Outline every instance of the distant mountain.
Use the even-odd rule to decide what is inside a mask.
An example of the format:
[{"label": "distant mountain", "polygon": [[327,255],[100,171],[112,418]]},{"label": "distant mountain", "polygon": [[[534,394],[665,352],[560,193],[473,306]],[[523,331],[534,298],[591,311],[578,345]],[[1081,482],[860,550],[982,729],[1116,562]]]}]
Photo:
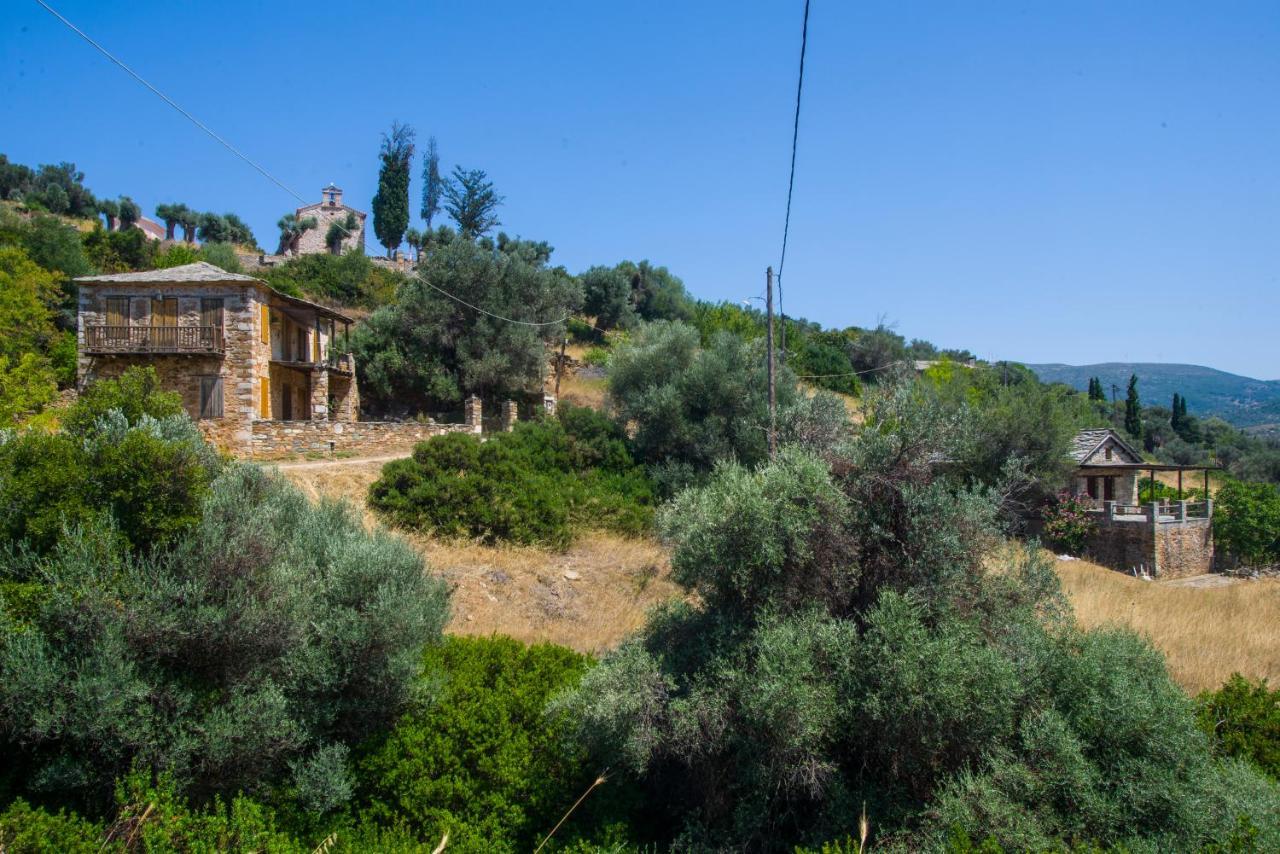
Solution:
[{"label": "distant mountain", "polygon": [[1028,364],[1044,382],[1061,382],[1082,390],[1087,390],[1089,378],[1098,376],[1110,397],[1112,384],[1118,386],[1117,398],[1123,399],[1130,375],[1135,373],[1139,379],[1139,392],[1144,405],[1158,404],[1168,406],[1175,391],[1186,397],[1188,412],[1200,416],[1218,416],[1240,427],[1261,428],[1280,425],[1280,380],[1265,381],[1237,375],[1199,365],[1151,363],[1103,363],[1094,365],[1074,366],[1059,364]]}]

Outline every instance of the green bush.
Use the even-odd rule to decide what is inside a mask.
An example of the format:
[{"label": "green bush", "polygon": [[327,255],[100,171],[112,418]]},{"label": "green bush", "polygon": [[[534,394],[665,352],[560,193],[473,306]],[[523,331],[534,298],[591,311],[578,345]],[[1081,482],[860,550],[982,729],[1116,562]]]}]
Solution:
[{"label": "green bush", "polygon": [[872,820],[872,850],[940,850],[956,834],[1011,850],[1060,850],[1082,840],[1134,850],[1192,850],[1233,841],[1244,822],[1257,829],[1257,849],[1280,846],[1280,788],[1240,761],[1215,758],[1186,697],[1167,675],[1160,654],[1132,632],[1076,630],[1050,562],[1034,551],[1014,556],[997,572],[988,565],[1000,532],[998,495],[958,486],[934,461],[970,441],[967,425],[912,383],[868,394],[865,428],[828,461],[791,448],[757,469],[722,463],[704,486],[684,492],[661,513],[660,528],[672,547],[673,575],[690,597],[652,616],[644,630],[586,673],[578,689],[555,702],[597,760],[630,777],[646,795],[647,825],[675,850],[779,850],[857,835],[862,804]]},{"label": "green bush", "polygon": [[1235,559],[1253,563],[1267,563],[1280,561],[1280,487],[1268,484],[1232,480],[1226,483],[1216,492],[1213,523],[1215,540],[1224,553]]},{"label": "green bush", "polygon": [[5,568],[39,580],[45,590],[36,602],[19,601],[18,623],[7,605],[0,620],[0,753],[26,791],[67,803],[101,805],[114,781],[134,766],[170,773],[179,789],[199,798],[242,790],[254,795],[287,784],[298,801],[317,811],[339,807],[352,786],[343,751],[393,720],[417,676],[423,645],[438,639],[448,611],[444,584],[426,576],[421,557],[399,538],[367,531],[344,504],[313,504],[280,477],[246,465],[230,465],[213,482],[195,525],[163,548],[140,554],[123,546],[112,530],[93,524],[68,532],[46,556],[10,555]]},{"label": "green bush", "polygon": [[[407,279],[403,274],[377,266],[361,252],[349,252],[342,255],[320,253],[298,256],[268,270],[263,275],[267,282],[277,289],[289,294],[338,302],[344,305],[373,308],[393,302],[398,288]],[[222,266],[216,258],[209,258],[210,262]]]},{"label": "green bush", "polygon": [[1216,750],[1222,754],[1251,761],[1274,779],[1280,780],[1280,689],[1269,689],[1265,680],[1254,683],[1238,674],[1234,674],[1218,691],[1202,693],[1197,700],[1197,719],[1201,727],[1213,742]]},{"label": "green bush", "polygon": [[[449,832],[449,851],[502,852],[530,851],[590,783],[598,770],[586,764],[584,751],[565,737],[565,725],[545,716],[544,707],[551,696],[576,684],[590,662],[583,655],[548,643],[528,646],[506,637],[475,638],[453,637],[426,652],[423,663],[431,695],[403,717],[387,737],[372,746],[358,764],[363,816],[382,822],[401,822],[419,838],[432,839]],[[581,827],[587,812],[577,815],[573,827]]]},{"label": "green bush", "polygon": [[201,503],[219,466],[217,455],[203,440],[192,422],[183,414],[176,395],[160,392],[153,369],[131,369],[121,379],[95,382],[63,417],[63,431],[51,434],[35,430],[0,436],[0,532],[9,543],[21,543],[40,555],[53,549],[65,529],[111,520],[115,535],[139,550],[157,549],[197,524]]},{"label": "green bush", "polygon": [[576,529],[596,527],[633,535],[646,531],[652,521],[653,489],[642,469],[632,463],[619,429],[604,417],[578,408],[564,407],[556,420],[519,423],[514,431],[493,436],[483,443],[472,434],[452,433],[419,444],[410,459],[393,461],[384,466],[381,478],[370,487],[369,505],[397,526],[447,536],[475,537],[488,542],[502,541],[563,547],[569,544]]}]

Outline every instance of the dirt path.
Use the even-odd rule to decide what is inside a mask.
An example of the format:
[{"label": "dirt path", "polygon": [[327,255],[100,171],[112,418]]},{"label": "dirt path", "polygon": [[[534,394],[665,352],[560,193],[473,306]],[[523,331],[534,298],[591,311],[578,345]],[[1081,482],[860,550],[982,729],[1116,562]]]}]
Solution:
[{"label": "dirt path", "polygon": [[282,461],[264,461],[263,465],[277,468],[283,470],[297,470],[322,469],[371,464],[379,464],[409,457],[409,452],[399,454],[376,456],[327,459],[322,460]]}]

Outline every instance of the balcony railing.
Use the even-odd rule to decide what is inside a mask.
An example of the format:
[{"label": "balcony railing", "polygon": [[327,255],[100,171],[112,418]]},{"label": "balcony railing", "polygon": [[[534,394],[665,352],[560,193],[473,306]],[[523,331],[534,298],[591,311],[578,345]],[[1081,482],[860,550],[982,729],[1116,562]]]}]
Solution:
[{"label": "balcony railing", "polygon": [[119,326],[98,325],[85,327],[85,351],[92,354],[129,354],[140,353],[163,354],[197,354],[208,353],[222,355],[225,351],[225,340],[223,328],[213,326]]}]

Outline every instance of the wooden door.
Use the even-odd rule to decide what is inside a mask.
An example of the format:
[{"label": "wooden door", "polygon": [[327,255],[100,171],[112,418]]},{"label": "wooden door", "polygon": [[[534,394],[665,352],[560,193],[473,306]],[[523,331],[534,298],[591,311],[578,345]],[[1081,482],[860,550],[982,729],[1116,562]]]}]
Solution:
[{"label": "wooden door", "polygon": [[293,388],[287,384],[282,387],[282,420],[287,421],[293,420]]},{"label": "wooden door", "polygon": [[1104,500],[1109,501],[1113,501],[1115,498],[1115,477],[1104,477],[1103,482]]}]

